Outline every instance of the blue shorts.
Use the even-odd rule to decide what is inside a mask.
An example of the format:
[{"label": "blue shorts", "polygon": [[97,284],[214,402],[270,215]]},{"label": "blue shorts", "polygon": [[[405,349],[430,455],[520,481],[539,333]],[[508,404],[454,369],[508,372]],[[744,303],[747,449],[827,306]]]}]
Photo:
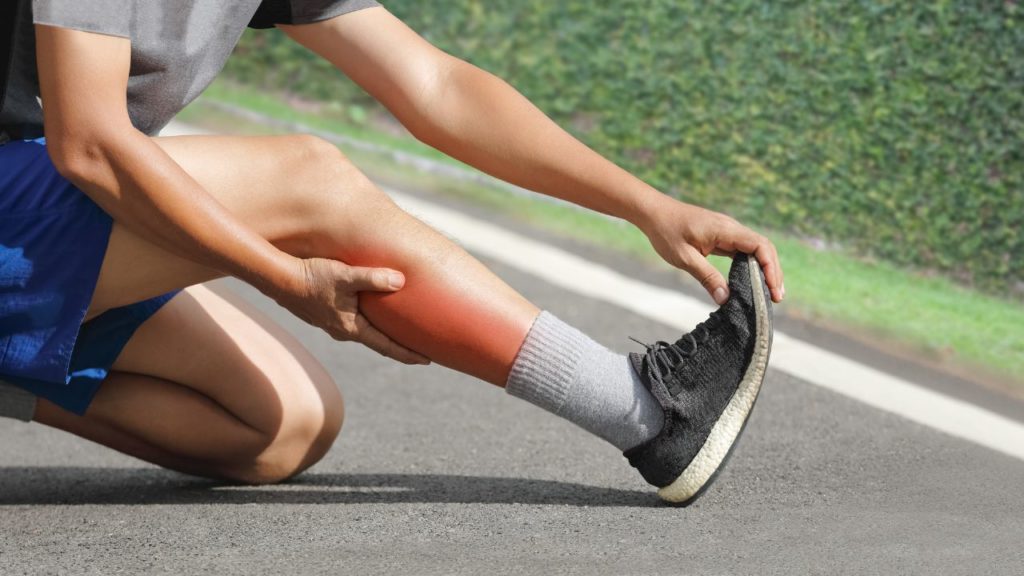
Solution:
[{"label": "blue shorts", "polygon": [[0,146],[0,381],[14,385],[77,414],[84,414],[114,361],[137,328],[178,292],[173,292],[105,312],[82,324],[94,291],[112,227],[112,219],[100,207],[57,172],[48,155],[44,139],[9,142]]}]

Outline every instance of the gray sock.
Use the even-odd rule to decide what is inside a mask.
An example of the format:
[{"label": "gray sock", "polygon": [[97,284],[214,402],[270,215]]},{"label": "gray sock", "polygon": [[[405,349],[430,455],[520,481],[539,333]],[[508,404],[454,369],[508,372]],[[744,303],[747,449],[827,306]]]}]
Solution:
[{"label": "gray sock", "polygon": [[606,440],[622,450],[634,447],[655,436],[662,429],[663,413],[661,407],[635,374],[626,356],[612,352],[546,311],[540,313],[525,340],[511,370],[506,389],[509,394],[523,399],[569,421]]}]

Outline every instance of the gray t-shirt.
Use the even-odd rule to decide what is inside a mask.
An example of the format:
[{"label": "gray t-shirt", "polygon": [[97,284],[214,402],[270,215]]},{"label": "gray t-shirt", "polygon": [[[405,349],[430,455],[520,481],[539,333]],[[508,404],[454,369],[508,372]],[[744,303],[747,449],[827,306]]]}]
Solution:
[{"label": "gray t-shirt", "polygon": [[180,1],[146,0],[0,0],[0,143],[13,139],[35,138],[43,135],[43,121],[36,67],[33,23],[49,25],[129,38],[131,42],[131,62],[127,93],[128,109],[132,124],[144,133],[155,135],[182,109],[199,95],[218,74],[247,25],[256,28],[267,28],[277,24],[300,24],[314,22],[379,4],[373,0],[199,0]]}]

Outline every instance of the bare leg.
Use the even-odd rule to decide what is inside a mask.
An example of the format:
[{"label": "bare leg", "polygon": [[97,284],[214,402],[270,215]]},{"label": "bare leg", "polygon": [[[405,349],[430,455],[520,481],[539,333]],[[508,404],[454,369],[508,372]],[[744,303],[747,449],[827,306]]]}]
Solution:
[{"label": "bare leg", "polygon": [[171,300],[139,328],[118,358],[85,416],[77,416],[41,400],[34,419],[140,458],[181,472],[257,483],[277,481],[297,473],[319,460],[332,444],[343,422],[343,404],[338,388],[324,368],[289,333],[236,297],[229,300],[203,286],[192,286]]},{"label": "bare leg", "polygon": [[[259,138],[213,137],[180,137],[159,140],[170,155],[225,206],[281,248],[295,255],[335,258],[354,265],[392,267],[406,275],[406,287],[396,294],[363,296],[360,307],[371,322],[396,341],[444,365],[500,386],[504,384],[517,352],[538,310],[454,243],[401,210],[328,143],[303,136]],[[214,272],[168,254],[115,226],[90,313],[93,313],[217,276]]]},{"label": "bare leg", "polygon": [[[367,318],[394,340],[442,364],[501,386],[538,310],[456,245],[399,209],[332,146],[312,137],[179,137],[158,140],[168,153],[220,202],[280,248],[300,257],[333,257],[355,265],[392,267],[406,274],[406,286],[399,293],[364,297],[360,305]],[[285,478],[316,462],[333,442],[342,422],[342,401],[328,374],[292,338],[254,312],[241,313],[198,286],[175,298],[141,327],[120,356],[109,379],[84,417],[73,416],[43,401],[36,419],[164,466],[187,472],[253,482],[269,482]],[[88,315],[218,277],[218,273],[167,253],[115,224]]]}]

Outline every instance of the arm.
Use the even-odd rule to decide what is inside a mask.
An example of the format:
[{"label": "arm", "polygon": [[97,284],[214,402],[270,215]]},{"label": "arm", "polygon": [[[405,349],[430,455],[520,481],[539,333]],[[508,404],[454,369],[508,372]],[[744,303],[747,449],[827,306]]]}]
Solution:
[{"label": "arm", "polygon": [[670,199],[590,149],[563,130],[503,80],[435,48],[382,8],[361,11],[314,24],[281,27],[294,39],[324,57],[380,101],[421,141],[505,181],[630,221],[647,234],[658,253],[670,263],[691,272],[720,303],[724,298],[725,280],[705,258],[707,254],[741,251],[755,254],[764,268],[774,299],[782,300],[781,269],[772,243],[728,217]]},{"label": "arm", "polygon": [[357,334],[350,320],[359,313],[350,306],[335,306],[339,294],[369,289],[390,291],[386,275],[375,274],[373,269],[348,267],[339,262],[319,259],[303,260],[284,253],[239,220],[184,171],[156,142],[133,127],[127,112],[126,90],[130,60],[129,39],[48,26],[36,25],[37,59],[48,151],[58,171],[78,187],[114,219],[135,234],[177,256],[250,283],[305,320],[330,332],[337,339],[360,340],[382,353],[410,363],[424,361],[421,357],[401,348],[370,327]]},{"label": "arm", "polygon": [[127,112],[126,94],[131,45],[129,39],[40,25],[36,27],[38,65],[48,151],[59,172],[75,184],[113,218],[144,239],[176,255],[221,272],[238,277],[264,290],[288,289],[295,276],[296,259],[274,248],[270,243],[246,227],[195,182],[153,140],[133,127]]}]

